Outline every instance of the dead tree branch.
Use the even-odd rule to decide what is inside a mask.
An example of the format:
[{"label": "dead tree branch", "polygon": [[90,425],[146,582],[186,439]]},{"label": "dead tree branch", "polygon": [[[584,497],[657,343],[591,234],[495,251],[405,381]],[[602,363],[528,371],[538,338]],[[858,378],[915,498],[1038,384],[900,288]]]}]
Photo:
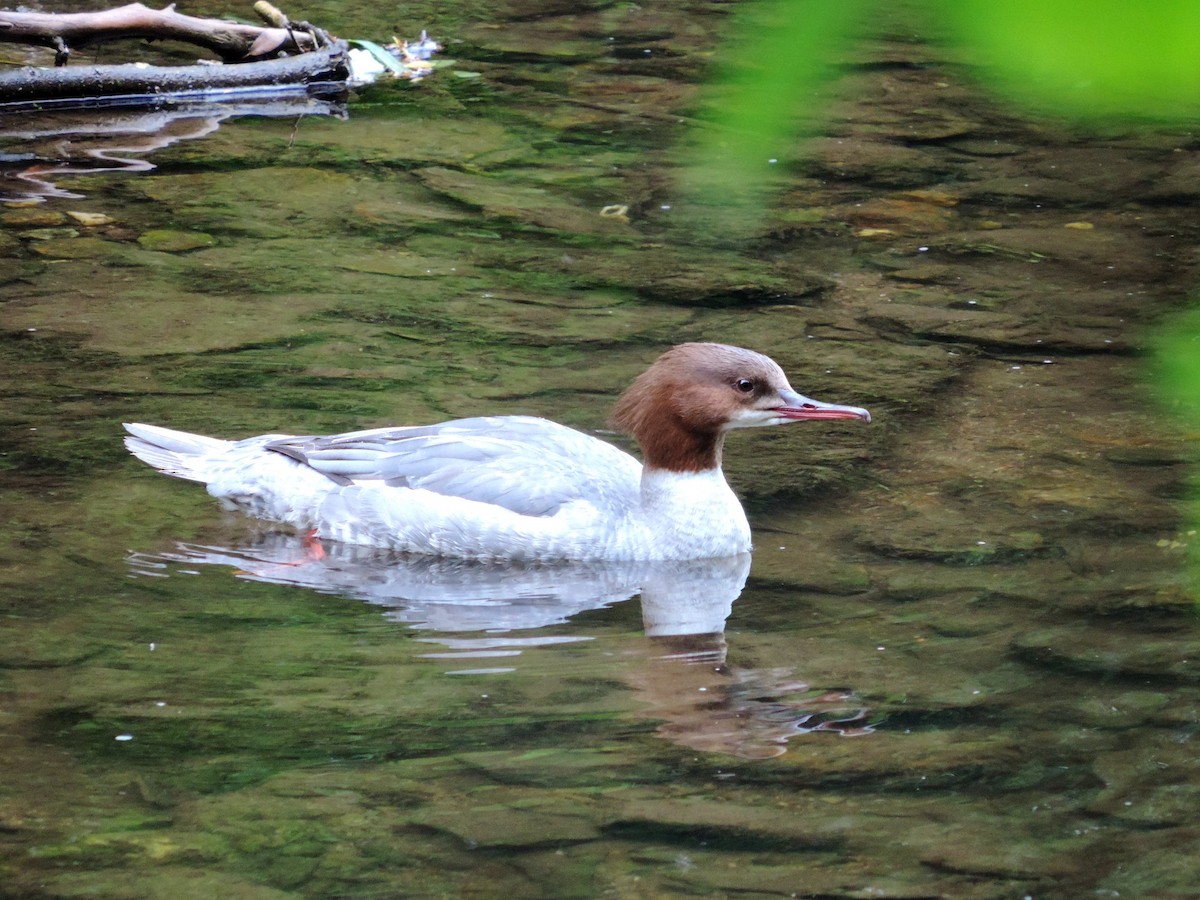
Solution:
[{"label": "dead tree branch", "polygon": [[175,95],[219,96],[220,92],[255,91],[261,94],[287,94],[289,87],[317,94],[345,93],[349,73],[345,43],[337,41],[320,50],[280,59],[234,65],[216,65],[168,67],[139,66],[130,64],[98,66],[86,65],[41,69],[26,69],[11,73],[0,72],[0,104],[23,103],[45,103],[73,98],[92,98],[91,106],[107,106],[105,98],[123,98],[119,104],[110,99],[107,104],[127,106],[155,105]]},{"label": "dead tree branch", "polygon": [[87,13],[57,14],[26,12],[0,11],[0,41],[37,45],[56,50],[55,64],[62,67],[66,63],[72,50],[108,41],[133,38],[178,40],[203,47],[218,55],[223,62],[249,62],[269,58],[281,52],[305,52],[321,46],[323,38],[318,30],[300,26],[264,27],[187,16],[175,12],[174,3],[160,10],[153,10],[140,3],[133,3],[113,9]]}]

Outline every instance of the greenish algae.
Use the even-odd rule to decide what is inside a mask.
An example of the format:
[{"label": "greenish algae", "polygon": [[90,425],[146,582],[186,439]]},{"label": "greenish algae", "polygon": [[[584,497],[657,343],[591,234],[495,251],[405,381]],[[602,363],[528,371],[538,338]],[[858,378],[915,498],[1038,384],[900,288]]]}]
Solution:
[{"label": "greenish algae", "polygon": [[[1195,724],[1194,625],[1180,599],[1179,463],[1186,449],[1143,409],[1128,360],[1134,329],[1182,296],[1180,268],[1164,265],[1162,235],[1189,233],[1191,208],[1137,186],[1188,185],[1173,139],[1080,148],[1078,138],[996,115],[925,45],[885,39],[847,62],[832,132],[788,178],[777,213],[724,224],[683,210],[667,159],[726,14],[589,4],[545,18],[495,4],[472,11],[463,58],[481,78],[369,92],[349,121],[241,122],[155,155],[155,174],[72,180],[131,231],[96,259],[33,260],[29,242],[3,241],[6,532],[0,555],[6,633],[0,668],[5,693],[3,875],[9,891],[67,896],[561,896],[789,892],[995,897],[1094,888],[1146,893],[1194,883],[1187,738]],[[235,437],[272,430],[327,431],[499,411],[538,413],[599,430],[613,396],[665,346],[683,339],[721,339],[771,351],[806,394],[872,407],[871,428],[821,424],[729,437],[726,470],[748,504],[758,545],[751,582],[730,615],[723,666],[688,666],[642,634],[636,600],[535,634],[592,639],[499,659],[510,673],[448,674],[498,661],[439,658],[441,634],[411,630],[359,601],[248,581],[226,568],[132,576],[126,554],[170,550],[179,539],[236,547],[248,531],[193,484],[168,481],[123,454],[119,421],[137,419]],[[848,690],[876,732],[856,738],[795,731],[805,701]],[[132,240],[161,227],[205,232],[218,244],[178,254],[147,251]],[[339,12],[339,24],[374,32],[391,26],[367,8]],[[957,195],[954,208],[891,194],[912,186]],[[741,722],[763,731],[721,744],[711,736]],[[592,221],[607,204],[628,205],[628,223]],[[1073,234],[1079,208],[1109,233]]]}]

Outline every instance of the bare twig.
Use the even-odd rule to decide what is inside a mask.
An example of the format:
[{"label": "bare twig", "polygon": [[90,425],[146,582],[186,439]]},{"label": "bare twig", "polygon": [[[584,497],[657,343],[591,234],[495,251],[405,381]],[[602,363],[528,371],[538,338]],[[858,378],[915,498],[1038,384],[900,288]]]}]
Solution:
[{"label": "bare twig", "polygon": [[242,62],[266,59],[286,50],[309,51],[324,44],[318,29],[307,31],[287,25],[280,27],[262,27],[183,15],[175,12],[174,3],[160,10],[153,10],[138,2],[108,10],[88,13],[58,14],[0,11],[0,40],[48,47],[55,50],[55,64],[61,66],[66,63],[72,50],[107,41],[131,38],[174,39],[202,46],[218,55],[225,62]]}]

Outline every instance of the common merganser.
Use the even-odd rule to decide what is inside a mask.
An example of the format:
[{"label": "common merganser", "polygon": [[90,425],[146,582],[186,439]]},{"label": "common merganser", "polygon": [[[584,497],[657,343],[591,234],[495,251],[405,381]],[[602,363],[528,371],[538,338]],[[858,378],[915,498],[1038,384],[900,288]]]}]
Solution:
[{"label": "common merganser", "polygon": [[751,550],[750,530],[744,511],[720,470],[725,433],[732,429],[783,424],[802,420],[871,419],[866,409],[818,402],[796,393],[775,361],[752,350],[712,343],[686,343],[664,352],[619,398],[611,418],[614,425],[636,438],[645,464],[604,441],[544,419],[525,416],[497,416],[461,419],[433,425],[373,429],[328,436],[263,435],[234,442],[142,424],[127,424],[126,446],[137,457],[168,475],[205,483],[210,494],[250,515],[310,531],[316,538],[436,556],[488,560],[680,560],[731,556]]}]

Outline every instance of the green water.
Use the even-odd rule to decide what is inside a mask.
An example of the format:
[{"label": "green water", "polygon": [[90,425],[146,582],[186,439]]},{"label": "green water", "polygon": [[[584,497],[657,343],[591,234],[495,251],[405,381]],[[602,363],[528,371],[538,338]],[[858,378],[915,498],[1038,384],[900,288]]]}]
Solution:
[{"label": "green water", "polygon": [[[806,144],[772,208],[729,215],[678,195],[675,149],[694,125],[698,88],[721,42],[725,5],[424,5],[405,14],[375,4],[303,10],[305,17],[349,35],[379,38],[429,27],[458,62],[421,85],[364,90],[345,119],[318,116],[173,123],[172,137],[117,154],[154,163],[151,171],[32,172],[64,194],[0,207],[0,510],[0,897],[787,896],[855,897],[1190,896],[1195,891],[1199,635],[1183,563],[1193,538],[1180,512],[1195,438],[1158,417],[1141,380],[1144,329],[1185,302],[1196,281],[1196,136],[1183,130],[1089,135],[1018,117],[971,85],[968,68],[881,21],[844,58],[819,135]],[[339,554],[314,562],[301,544],[222,513],[198,486],[164,479],[124,453],[119,422],[144,421],[225,436],[336,431],[489,412],[535,413],[598,432],[618,391],[665,346],[693,338],[738,343],[770,353],[812,397],[870,407],[872,426],[816,425],[730,437],[726,469],[749,511],[758,546],[743,590],[740,571],[669,573],[639,602],[646,573],[507,573],[483,594],[495,600],[529,589],[502,610],[394,600],[390,578],[445,589],[492,578]],[[685,616],[727,618],[723,635],[681,636],[661,623]],[[31,194],[28,165],[5,159],[4,195]],[[0,145],[53,158],[55,138],[21,138]],[[78,141],[74,169],[97,165]]]}]

